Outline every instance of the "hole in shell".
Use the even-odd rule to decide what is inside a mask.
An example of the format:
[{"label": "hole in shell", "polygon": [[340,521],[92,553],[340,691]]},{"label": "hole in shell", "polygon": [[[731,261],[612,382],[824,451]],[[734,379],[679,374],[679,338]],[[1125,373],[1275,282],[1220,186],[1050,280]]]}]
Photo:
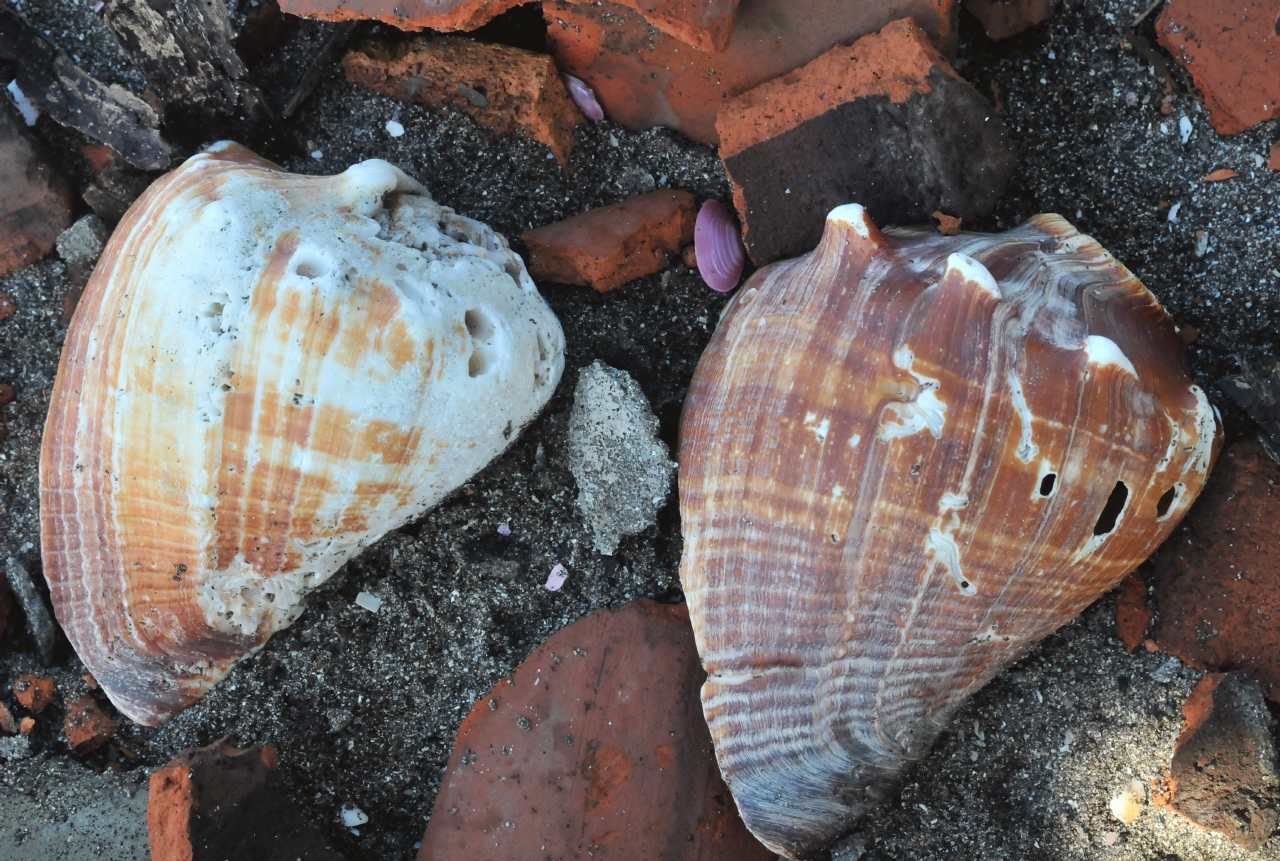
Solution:
[{"label": "hole in shell", "polygon": [[1162,519],[1168,516],[1168,514],[1174,502],[1180,497],[1181,493],[1182,485],[1176,484],[1168,489],[1157,501],[1156,512],[1158,519]]},{"label": "hole in shell", "polygon": [[494,328],[488,317],[481,311],[477,309],[472,309],[465,312],[464,319],[467,330],[472,338],[481,341],[488,341],[494,333]]},{"label": "hole in shell", "polygon": [[469,359],[468,370],[470,376],[474,378],[481,376],[488,372],[493,364],[488,351],[482,348],[474,351]]},{"label": "hole in shell", "polygon": [[1043,497],[1047,497],[1052,494],[1056,481],[1056,473],[1048,473],[1042,478],[1039,489],[1039,494]]},{"label": "hole in shell", "polygon": [[546,362],[549,357],[549,338],[544,331],[538,330],[537,335],[538,357],[540,362]]},{"label": "hole in shell", "polygon": [[1093,533],[1096,537],[1108,534],[1113,531],[1120,516],[1124,509],[1128,496],[1128,487],[1121,481],[1117,481],[1094,527]]},{"label": "hole in shell", "polygon": [[297,275],[304,278],[314,279],[320,276],[320,269],[318,265],[311,261],[304,260],[298,262],[294,270]]}]

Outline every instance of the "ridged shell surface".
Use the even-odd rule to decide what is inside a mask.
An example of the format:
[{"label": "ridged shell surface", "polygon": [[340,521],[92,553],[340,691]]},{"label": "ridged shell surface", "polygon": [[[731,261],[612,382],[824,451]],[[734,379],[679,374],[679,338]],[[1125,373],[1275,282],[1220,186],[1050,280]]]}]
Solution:
[{"label": "ridged shell surface", "polygon": [[790,858],[812,858],[888,795],[971,693],[1117,583],[1170,534],[1205,482],[1219,443],[1219,423],[1203,392],[1186,377],[1177,329],[1154,296],[1104,249],[1058,216],[1043,215],[999,236],[876,230],[858,205],[834,209],[814,253],[760,270],[734,297],[697,369],[681,417],[680,497],[684,547],[681,574],[707,676],[702,697],[720,765],[748,827],[771,849]]},{"label": "ridged shell surface", "polygon": [[549,399],[563,370],[563,337],[559,324],[502,236],[433,202],[420,185],[386,162],[367,161],[331,178],[290,175],[235,144],[220,144],[157,181],[122,219],[87,286],[66,338],[45,431],[40,467],[43,562],[57,617],[81,659],[122,713],[151,726],[200,697],[238,661],[303,612],[303,596],[374,539],[421,514],[499,454]]}]

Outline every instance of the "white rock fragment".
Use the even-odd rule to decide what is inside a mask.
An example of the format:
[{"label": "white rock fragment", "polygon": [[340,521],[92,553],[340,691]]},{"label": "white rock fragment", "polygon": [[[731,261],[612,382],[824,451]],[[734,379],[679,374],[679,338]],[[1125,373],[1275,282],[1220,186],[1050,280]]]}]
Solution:
[{"label": "white rock fragment", "polygon": [[361,590],[356,596],[355,603],[362,608],[373,613],[377,613],[382,605],[382,600],[378,597],[370,593]]},{"label": "white rock fragment", "polygon": [[34,126],[39,115],[38,109],[30,102],[21,89],[15,78],[6,86],[27,126]]},{"label": "white rock fragment", "polygon": [[323,157],[323,151],[318,149],[316,150],[312,150],[310,154],[313,159],[317,160],[321,160]]},{"label": "white rock fragment", "polygon": [[394,120],[389,120],[385,125],[385,129],[390,136],[394,138],[398,138],[404,135],[405,131],[404,126],[400,123]]},{"label": "white rock fragment", "polygon": [[1126,826],[1132,825],[1141,815],[1145,794],[1143,784],[1136,780],[1131,780],[1128,785],[1110,800],[1109,807],[1111,814]]},{"label": "white rock fragment", "polygon": [[1182,144],[1186,144],[1190,139],[1193,129],[1192,121],[1185,115],[1179,119],[1179,127]]},{"label": "white rock fragment", "polygon": [[56,246],[59,255],[64,262],[89,269],[94,265],[100,256],[112,231],[97,215],[89,214],[81,218],[57,237]]},{"label": "white rock fragment", "polygon": [[368,815],[357,806],[348,803],[343,805],[341,809],[342,822],[345,827],[352,828],[368,823],[369,819]]},{"label": "white rock fragment", "polygon": [[562,564],[556,564],[551,571],[545,584],[545,588],[550,591],[560,591],[567,579],[567,573]]},{"label": "white rock fragment", "polygon": [[1168,221],[1173,224],[1178,224],[1178,216],[1182,203],[1180,202],[1175,202],[1170,208],[1168,214]]},{"label": "white rock fragment", "polygon": [[622,538],[642,531],[656,522],[656,516],[669,497],[675,466],[664,443],[657,438],[658,422],[639,386],[628,374],[596,361],[580,373],[568,430],[569,464],[579,489],[577,503],[593,532],[596,551],[612,556]]}]

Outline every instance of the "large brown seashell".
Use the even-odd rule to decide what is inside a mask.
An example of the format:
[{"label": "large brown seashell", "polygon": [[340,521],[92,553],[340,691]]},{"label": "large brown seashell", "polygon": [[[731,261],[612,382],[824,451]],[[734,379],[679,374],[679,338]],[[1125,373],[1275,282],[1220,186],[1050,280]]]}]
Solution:
[{"label": "large brown seashell", "polygon": [[1151,293],[1099,245],[1056,215],[1041,215],[1000,236],[876,230],[859,205],[834,209],[814,253],[760,270],[735,297],[695,373],[681,422],[680,490],[684,545],[681,573],[707,678],[701,695],[722,771],[749,828],[771,849],[790,858],[811,858],[887,795],[971,693],[1118,582],[1168,537],[1203,485],[1219,444],[1219,423],[1203,392],[1185,376],[1177,328]]},{"label": "large brown seashell", "polygon": [[58,619],[79,656],[120,710],[139,723],[155,724],[202,695],[238,661],[303,612],[303,597],[368,543],[420,514],[501,452],[550,397],[563,369],[563,336],[558,322],[502,236],[435,203],[420,185],[386,162],[369,160],[333,177],[292,176],[235,144],[221,144],[157,181],[121,221],[86,288],[66,338],[43,441],[40,468],[43,566]]}]

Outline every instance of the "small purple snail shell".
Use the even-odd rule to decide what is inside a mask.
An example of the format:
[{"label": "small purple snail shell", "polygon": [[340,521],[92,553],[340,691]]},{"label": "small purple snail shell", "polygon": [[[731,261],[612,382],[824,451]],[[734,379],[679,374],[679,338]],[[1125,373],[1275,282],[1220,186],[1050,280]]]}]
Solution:
[{"label": "small purple snail shell", "polygon": [[565,86],[574,102],[586,118],[594,123],[604,120],[604,112],[597,100],[593,90],[583,81],[573,76],[561,73],[561,77]]},{"label": "small purple snail shell", "polygon": [[694,242],[697,266],[705,284],[719,292],[728,292],[736,287],[743,269],[745,257],[740,235],[735,220],[717,200],[708,200],[703,205],[695,221]]}]

